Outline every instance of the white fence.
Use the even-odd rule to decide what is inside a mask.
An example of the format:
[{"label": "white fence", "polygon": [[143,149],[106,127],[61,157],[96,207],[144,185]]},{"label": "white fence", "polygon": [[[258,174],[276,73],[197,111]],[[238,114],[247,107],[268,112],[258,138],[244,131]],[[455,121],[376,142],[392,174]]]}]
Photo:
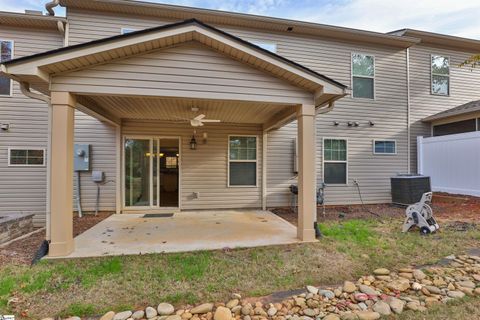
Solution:
[{"label": "white fence", "polygon": [[417,137],[418,155],[418,173],[431,177],[432,191],[449,192],[447,193],[480,196],[480,131],[467,133],[427,138]]}]

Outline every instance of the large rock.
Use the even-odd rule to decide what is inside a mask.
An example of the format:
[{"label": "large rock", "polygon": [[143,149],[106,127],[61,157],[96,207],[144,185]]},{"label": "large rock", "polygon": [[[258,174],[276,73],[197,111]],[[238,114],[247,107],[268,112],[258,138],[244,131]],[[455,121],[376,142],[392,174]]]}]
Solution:
[{"label": "large rock", "polygon": [[372,311],[361,311],[357,313],[358,318],[361,320],[375,320],[380,319],[381,315],[379,313]]},{"label": "large rock", "polygon": [[313,286],[307,286],[306,289],[307,287],[307,291],[313,294],[318,294],[319,290],[319,289]]},{"label": "large rock", "polygon": [[212,311],[214,306],[213,303],[205,303],[191,309],[190,312],[190,313],[195,314],[204,314]]},{"label": "large rock", "polygon": [[447,294],[448,297],[456,299],[460,299],[465,297],[465,293],[464,293],[460,291],[448,291]]},{"label": "large rock", "polygon": [[113,320],[125,320],[131,317],[132,316],[132,312],[130,311],[123,311],[125,312],[120,312],[114,315]]},{"label": "large rock", "polygon": [[408,279],[403,278],[399,278],[399,279],[393,281],[387,284],[387,287],[392,290],[403,292],[409,289],[410,287],[410,283]]},{"label": "large rock", "polygon": [[388,316],[391,314],[391,310],[390,306],[386,302],[379,300],[372,306],[373,311],[377,312],[381,315],[384,316]]},{"label": "large rock", "polygon": [[167,303],[160,303],[157,308],[158,314],[161,316],[165,315],[169,315],[173,314],[175,310],[173,306],[171,304]]},{"label": "large rock", "polygon": [[403,312],[404,304],[405,306],[405,301],[399,299],[394,297],[388,297],[386,301],[389,305],[391,309],[394,313],[399,314]]},{"label": "large rock", "polygon": [[357,286],[352,282],[348,281],[345,281],[343,287],[343,291],[347,293],[352,293],[356,291],[357,290]]},{"label": "large rock", "polygon": [[110,311],[106,313],[98,320],[112,320],[114,318],[115,314],[115,312],[114,311]]},{"label": "large rock", "polygon": [[377,275],[381,276],[388,275],[390,274],[390,270],[389,270],[385,268],[378,268],[373,271],[374,274]]},{"label": "large rock", "polygon": [[232,315],[231,310],[225,307],[220,306],[220,307],[217,308],[214,314],[214,320],[232,320]]},{"label": "large rock", "polygon": [[147,307],[145,310],[145,314],[147,318],[148,319],[149,319],[153,318],[157,316],[157,310],[154,309],[156,308],[151,307]]}]

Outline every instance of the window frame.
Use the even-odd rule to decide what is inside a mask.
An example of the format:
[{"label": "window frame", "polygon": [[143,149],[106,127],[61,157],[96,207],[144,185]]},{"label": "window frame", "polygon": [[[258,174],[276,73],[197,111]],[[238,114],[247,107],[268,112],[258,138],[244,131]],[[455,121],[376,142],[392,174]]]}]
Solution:
[{"label": "window frame", "polygon": [[[435,54],[430,54],[430,94],[436,96],[441,96],[448,97],[450,96],[451,84],[451,58],[449,55]],[[447,87],[448,92],[447,94],[435,93],[433,91],[433,75],[434,77],[433,70],[433,61],[432,61],[434,56],[439,56],[448,59],[449,62],[448,75],[434,74],[438,76],[448,77],[448,89]]]},{"label": "window frame", "polygon": [[[258,170],[259,145],[258,140],[259,142],[259,135],[233,134],[229,134],[227,140],[228,147],[227,158],[227,188],[258,188],[258,181],[259,177]],[[256,156],[255,160],[230,160],[230,141],[231,137],[254,137],[256,140]],[[230,185],[230,162],[245,163],[255,163],[255,185]]]},{"label": "window frame", "polygon": [[[387,156],[393,156],[397,155],[398,150],[397,149],[397,143],[396,139],[373,139],[372,144],[372,150],[374,155]],[[393,153],[388,153],[376,152],[375,145],[376,142],[394,142],[395,146],[395,152]]]},{"label": "window frame", "polygon": [[[8,147],[8,154],[7,158],[8,163],[8,167],[45,167],[46,165],[46,148],[38,147]],[[43,163],[41,164],[12,164],[11,161],[11,151],[14,150],[27,150],[25,151],[32,150],[41,150],[43,153]]]},{"label": "window frame", "polygon": [[[14,54],[15,48],[15,44],[14,40],[6,39],[0,39],[0,41],[2,41],[11,42],[12,46],[11,55],[11,60],[15,58]],[[12,79],[9,79],[10,83],[10,93],[8,94],[0,94],[0,97],[12,97],[13,95],[13,83]],[[2,63],[1,60],[0,63]]]},{"label": "window frame", "polygon": [[[123,35],[134,32],[139,31],[139,29],[137,29],[126,27],[122,27],[121,30],[121,35]],[[129,32],[125,32],[125,30],[132,30]]]},{"label": "window frame", "polygon": [[[323,137],[322,140],[322,181],[328,186],[349,186],[349,139],[344,137]],[[342,161],[336,160],[325,160],[325,140],[344,140],[346,143],[346,160]],[[345,163],[346,165],[346,179],[345,183],[329,183],[325,182],[325,165],[326,161],[328,163]]]},{"label": "window frame", "polygon": [[[362,52],[354,51],[356,52],[351,52],[350,58],[351,76],[351,98],[354,99],[371,101],[372,100],[376,100],[376,56],[373,54]],[[354,76],[353,71],[353,56],[356,55],[363,55],[368,56],[373,58],[373,63],[374,73],[373,77],[367,76]],[[353,85],[354,77],[373,79],[373,98],[357,97],[354,96],[354,90]]]}]

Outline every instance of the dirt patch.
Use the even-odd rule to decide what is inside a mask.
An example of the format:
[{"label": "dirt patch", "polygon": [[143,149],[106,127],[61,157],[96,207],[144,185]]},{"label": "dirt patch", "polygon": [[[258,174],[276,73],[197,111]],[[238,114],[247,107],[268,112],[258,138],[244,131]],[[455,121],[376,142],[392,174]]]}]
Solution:
[{"label": "dirt patch", "polygon": [[[40,246],[46,235],[44,230],[43,230],[24,238],[11,243],[4,247],[0,248],[0,267],[8,263],[19,264],[30,264],[35,253]],[[74,236],[77,236],[106,218],[112,214],[111,212],[100,212],[98,216],[92,215],[85,215],[81,218],[75,216],[73,220],[73,228]]]},{"label": "dirt patch", "polygon": [[[360,219],[371,218],[375,219],[390,218],[403,218],[405,215],[405,207],[388,204],[369,204],[367,205],[354,205],[326,206],[324,214],[323,207],[317,207],[317,220],[319,223],[329,221],[337,221],[353,219]],[[454,195],[442,193],[435,193],[432,203],[432,208],[434,213],[434,217],[440,222],[445,221],[474,222],[480,220],[480,198],[461,195]],[[293,224],[297,226],[297,213],[289,207],[271,209],[271,211]]]}]

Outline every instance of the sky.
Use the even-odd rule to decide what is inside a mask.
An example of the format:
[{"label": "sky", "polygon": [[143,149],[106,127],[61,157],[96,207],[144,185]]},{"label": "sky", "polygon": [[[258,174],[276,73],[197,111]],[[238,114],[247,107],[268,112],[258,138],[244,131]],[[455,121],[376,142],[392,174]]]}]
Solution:
[{"label": "sky", "polygon": [[[382,32],[387,32],[404,28],[410,28],[476,39],[480,40],[480,0],[336,0],[199,0],[148,0],[155,2],[189,6],[271,16],[312,22]],[[0,11],[11,11],[22,12],[26,9],[33,9],[42,10],[46,1],[38,0],[0,0]],[[64,15],[64,10],[56,8],[57,15]]]}]

